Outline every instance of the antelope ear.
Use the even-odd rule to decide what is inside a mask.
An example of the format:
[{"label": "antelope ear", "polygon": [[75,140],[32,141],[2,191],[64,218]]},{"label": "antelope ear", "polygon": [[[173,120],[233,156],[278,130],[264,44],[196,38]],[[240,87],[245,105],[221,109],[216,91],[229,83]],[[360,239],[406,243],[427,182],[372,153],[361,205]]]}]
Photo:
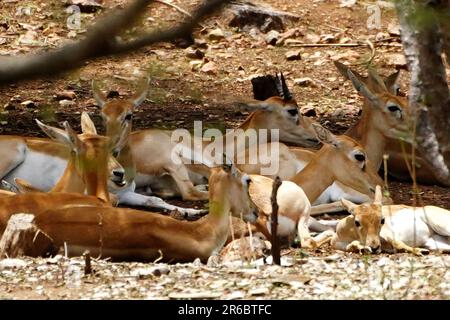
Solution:
[{"label": "antelope ear", "polygon": [[350,201],[343,198],[342,197],[341,202],[342,204],[350,214],[354,214],[355,210],[355,209],[357,206],[357,205]]},{"label": "antelope ear", "polygon": [[382,190],[380,185],[377,185],[375,189],[375,191],[374,204],[378,205],[382,205],[382,200],[383,196],[382,195]]},{"label": "antelope ear", "polygon": [[232,172],[234,167],[233,162],[229,159],[225,153],[223,154],[222,155],[222,169],[227,172]]},{"label": "antelope ear", "polygon": [[96,131],[95,125],[87,112],[82,112],[81,119],[81,125],[82,133],[93,134],[97,135],[97,129]]},{"label": "antelope ear", "polygon": [[122,130],[120,135],[117,139],[117,140],[113,142],[112,149],[113,150],[115,150],[119,151],[123,149],[128,142],[129,137],[131,130],[131,125],[127,122],[125,122],[125,124]]},{"label": "antelope ear", "polygon": [[364,83],[366,83],[367,79],[354,70],[351,69],[347,66],[337,61],[334,61],[334,64],[340,73],[346,80],[350,80],[349,76],[348,75],[348,71],[351,71],[356,78],[360,81]]},{"label": "antelope ear", "polygon": [[244,100],[240,101],[237,101],[236,103],[240,109],[248,112],[252,112],[257,110],[272,111],[275,107],[273,104],[266,101],[250,100]]},{"label": "antelope ear", "polygon": [[139,88],[137,92],[133,97],[132,99],[134,107],[138,107],[146,98],[149,90],[150,78],[143,78],[139,83]]},{"label": "antelope ear", "polygon": [[366,84],[358,79],[352,72],[353,71],[348,70],[348,77],[352,82],[353,85],[355,89],[370,101],[375,105],[377,105],[374,103],[378,101],[378,97],[370,90]]},{"label": "antelope ear", "polygon": [[98,85],[97,81],[94,80],[93,79],[91,84],[94,98],[101,109],[105,104],[107,99],[107,98],[103,93],[98,86]]},{"label": "antelope ear", "polygon": [[62,142],[62,143],[71,145],[72,144],[69,136],[66,131],[62,130],[58,128],[46,125],[37,119],[35,119],[35,120],[37,124],[44,133],[50,138],[55,141],[57,141]]},{"label": "antelope ear", "polygon": [[400,70],[398,70],[398,71],[388,76],[384,81],[386,87],[390,93],[394,95],[398,95],[398,92],[399,86],[397,83],[398,80],[400,75]]},{"label": "antelope ear", "polygon": [[383,92],[387,91],[387,88],[384,81],[383,80],[375,70],[371,68],[368,72],[369,76],[370,83],[374,86],[373,90]]},{"label": "antelope ear", "polygon": [[72,128],[66,120],[63,124],[66,133],[69,138],[70,142],[69,144],[73,149],[74,150],[78,150],[81,148],[82,144],[81,140],[79,139],[78,135]]},{"label": "antelope ear", "polygon": [[330,144],[336,147],[340,146],[339,145],[339,141],[337,139],[335,135],[334,135],[328,130],[319,124],[316,123],[312,123],[312,126],[315,132],[317,139],[321,142],[325,144]]}]

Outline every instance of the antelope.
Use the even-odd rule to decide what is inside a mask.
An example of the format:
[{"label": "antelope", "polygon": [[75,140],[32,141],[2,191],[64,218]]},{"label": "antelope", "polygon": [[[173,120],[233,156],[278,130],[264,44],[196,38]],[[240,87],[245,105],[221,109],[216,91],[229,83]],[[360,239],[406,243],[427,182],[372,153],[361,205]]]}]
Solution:
[{"label": "antelope", "polygon": [[[11,215],[20,212],[32,212],[37,215],[48,208],[61,208],[73,206],[83,207],[90,205],[101,207],[111,206],[107,184],[108,170],[108,164],[111,150],[120,150],[127,138],[129,131],[125,129],[116,140],[90,133],[85,133],[78,136],[68,123],[64,123],[64,130],[45,125],[38,121],[39,126],[50,137],[59,141],[61,145],[66,147],[71,155],[71,157],[64,175],[60,179],[56,186],[66,190],[72,188],[69,192],[55,192],[50,193],[34,192],[12,196],[5,196],[0,198],[0,235],[2,234]],[[85,189],[88,195],[81,194]]]},{"label": "antelope", "polygon": [[[78,187],[68,186],[64,171],[71,157],[71,151],[59,139],[58,129],[54,128],[51,133],[54,137],[53,141],[47,139],[39,138],[12,136],[0,136],[0,149],[3,154],[0,164],[0,177],[12,185],[19,184],[21,189],[27,191],[62,191],[79,192],[80,185],[78,180]],[[109,189],[114,196],[116,204],[124,204],[137,205],[158,210],[164,210],[168,211],[177,210],[182,213],[190,215],[196,215],[205,211],[195,209],[178,207],[170,204],[157,197],[147,197],[143,198],[139,195],[134,193],[134,182],[129,177],[129,167],[122,166],[119,171],[112,170],[111,178],[108,182]],[[88,132],[96,132],[94,124],[90,121],[83,121],[89,117],[85,112],[82,116],[82,128]],[[122,135],[123,130],[131,131],[131,124],[126,124],[114,136],[109,137],[114,141]],[[126,153],[127,143],[110,151],[116,156],[122,152]],[[137,104],[142,102],[142,96],[137,96],[131,101]],[[110,157],[111,166],[116,161]],[[60,181],[60,186],[56,185],[58,180]],[[61,187],[66,185],[68,189]],[[70,170],[66,173],[74,172]]]},{"label": "antelope", "polygon": [[[286,237],[292,240],[297,232],[301,239],[308,243],[314,243],[314,241],[306,240],[311,238],[308,231],[310,207],[310,202],[314,202],[327,187],[331,185],[334,181],[338,181],[364,194],[374,195],[376,185],[381,184],[382,180],[377,174],[366,155],[361,145],[351,138],[344,135],[336,136],[321,126],[315,123],[314,127],[318,139],[323,143],[323,147],[317,152],[312,154],[311,161],[299,172],[290,181],[284,181],[280,187],[278,199],[280,222],[281,226],[278,233],[282,237]],[[250,191],[253,200],[263,214],[260,215],[260,220],[267,230],[263,231],[260,223],[255,227],[265,235],[269,234],[270,226],[267,217],[271,210],[270,200],[272,180],[264,176],[250,174],[252,181]],[[301,186],[301,191],[297,190],[297,186]]]},{"label": "antelope", "polygon": [[[129,169],[129,177],[135,179],[138,188],[153,187],[156,175],[156,180],[160,180],[160,175],[167,174],[172,177],[184,200],[199,200],[207,198],[207,192],[196,189],[190,178],[190,174],[195,171],[202,176],[208,176],[208,171],[204,166],[190,165],[185,165],[183,159],[191,157],[190,160],[197,159],[200,152],[210,145],[211,141],[197,137],[190,136],[188,140],[182,142],[183,148],[188,151],[179,156],[172,152],[177,145],[171,138],[174,131],[152,129],[135,131],[130,135],[129,148],[122,151],[120,157],[120,161],[124,167],[136,168],[137,175],[133,178],[133,171]],[[307,147],[318,145],[310,119],[301,116],[296,102],[292,97],[287,87],[283,75],[278,80],[279,96],[270,97],[264,101],[241,101],[239,105],[249,111],[253,111],[243,123],[236,129],[224,136],[224,141],[234,142],[251,130],[269,129],[279,129],[279,137],[282,141]],[[124,125],[131,122],[133,112],[139,104],[132,101],[125,101],[119,102],[115,100],[107,101],[106,97],[94,82],[92,87],[95,99],[100,107],[107,129],[107,135],[113,136]],[[202,163],[208,167],[215,166],[214,160],[203,156]],[[196,146],[200,146],[201,150],[197,150]],[[149,155],[157,155],[150,158]]]},{"label": "antelope", "polygon": [[357,205],[343,198],[342,203],[351,215],[339,221],[336,228],[336,232],[330,241],[333,248],[346,251],[366,251],[371,253],[404,251],[419,255],[427,253],[431,250],[450,252],[450,211],[434,206],[414,207],[402,205],[381,205],[381,190],[378,186],[374,203],[369,204]]},{"label": "antelope", "polygon": [[154,260],[161,257],[163,261],[174,262],[194,261],[197,257],[204,261],[212,255],[218,254],[226,241],[230,220],[230,213],[235,216],[241,216],[252,222],[256,216],[256,209],[249,196],[248,191],[249,177],[242,173],[231,164],[225,162],[221,167],[212,168],[209,180],[209,214],[193,222],[176,220],[169,217],[131,209],[93,206],[89,207],[71,207],[59,209],[50,209],[38,215],[35,220],[36,226],[52,239],[54,246],[61,247],[66,243],[69,256],[81,255],[85,250],[89,250],[93,255],[99,255],[105,258],[109,256],[113,260]]},{"label": "antelope", "polygon": [[[372,137],[368,135],[368,142],[372,159],[377,159],[377,163],[381,164],[382,155],[387,153],[389,157],[388,166],[388,171],[391,176],[401,180],[407,180],[411,179],[409,170],[405,162],[411,163],[412,138],[410,136],[411,129],[408,133],[403,130],[391,131],[402,123],[406,122],[409,111],[409,105],[407,99],[399,96],[399,87],[397,83],[399,71],[383,79],[385,86],[391,95],[396,96],[400,99],[401,103],[393,104],[386,109],[381,109],[382,112],[372,100],[365,98],[363,108],[363,117],[368,118],[365,122],[379,128],[373,132],[377,134]],[[416,168],[415,172],[417,181],[421,183],[430,184],[439,184],[428,164],[420,157],[420,151],[415,151],[416,156],[415,160]],[[373,76],[369,72],[369,77],[364,77],[352,70],[350,71],[362,82],[376,91],[376,86],[380,91],[380,80],[373,81]],[[363,126],[355,126],[346,133],[363,142],[364,137],[362,135],[365,131]],[[349,79],[347,74],[350,69],[346,66],[338,62],[334,62],[336,66],[345,79]],[[450,157],[449,152],[445,152],[444,156],[447,162]],[[401,146],[402,142],[404,145],[404,152]],[[377,111],[381,116],[377,115]]]},{"label": "antelope", "polygon": [[[407,100],[402,97],[396,96],[390,92],[396,92],[396,83],[399,73],[392,74],[383,81],[374,71],[369,71],[369,77],[365,78],[349,69],[345,65],[335,62],[338,69],[347,79],[351,79],[353,85],[365,98],[366,103],[363,112],[362,117],[355,126],[349,129],[346,134],[361,143],[374,167],[377,171],[381,164],[386,142],[389,137],[408,136],[408,121],[409,117]],[[279,161],[279,171],[275,174],[285,179],[290,179],[306,165],[313,158],[313,152],[299,148],[289,148],[281,144],[278,149],[280,154],[277,159],[273,158],[272,161]],[[316,212],[343,210],[339,200],[344,197],[358,203],[370,201],[369,195],[356,192],[344,184],[336,182],[325,191],[321,196],[317,198],[313,205],[333,203],[322,207],[327,209],[318,211],[319,207],[314,208]],[[243,171],[250,173],[261,172],[261,164],[240,166]]]}]

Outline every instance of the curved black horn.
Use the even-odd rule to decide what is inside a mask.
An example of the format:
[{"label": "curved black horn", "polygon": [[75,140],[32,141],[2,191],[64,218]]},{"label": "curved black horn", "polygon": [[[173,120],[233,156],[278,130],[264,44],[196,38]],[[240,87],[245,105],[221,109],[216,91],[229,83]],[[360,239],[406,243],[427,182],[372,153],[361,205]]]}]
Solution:
[{"label": "curved black horn", "polygon": [[292,96],[289,90],[285,81],[285,79],[282,72],[281,73],[281,78],[282,90],[283,94],[282,96],[284,100],[291,100],[292,98]]},{"label": "curved black horn", "polygon": [[284,99],[285,99],[283,88],[282,81],[281,82],[279,75],[278,77],[278,73],[276,73],[275,81],[275,85],[279,96]]}]

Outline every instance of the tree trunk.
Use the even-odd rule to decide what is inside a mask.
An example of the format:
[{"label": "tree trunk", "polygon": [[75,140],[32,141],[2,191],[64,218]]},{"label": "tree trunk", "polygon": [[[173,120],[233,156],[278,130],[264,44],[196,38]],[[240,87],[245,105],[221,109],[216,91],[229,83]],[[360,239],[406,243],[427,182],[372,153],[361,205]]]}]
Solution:
[{"label": "tree trunk", "polygon": [[6,228],[0,241],[0,258],[8,257],[13,258],[26,255],[34,257],[43,256],[49,253],[54,253],[54,249],[52,241],[48,236],[40,231],[34,224],[34,215],[30,214],[14,214],[9,220]]},{"label": "tree trunk", "polygon": [[441,23],[443,14],[438,8],[434,8],[426,1],[397,0],[396,4],[401,30],[401,36],[406,58],[411,75],[411,80],[409,94],[410,108],[416,116],[416,138],[417,148],[432,168],[438,180],[446,185],[450,185],[450,178],[449,169],[442,154],[450,149],[450,137],[449,133],[450,123],[450,93],[446,78],[445,68],[442,59],[444,22]]}]

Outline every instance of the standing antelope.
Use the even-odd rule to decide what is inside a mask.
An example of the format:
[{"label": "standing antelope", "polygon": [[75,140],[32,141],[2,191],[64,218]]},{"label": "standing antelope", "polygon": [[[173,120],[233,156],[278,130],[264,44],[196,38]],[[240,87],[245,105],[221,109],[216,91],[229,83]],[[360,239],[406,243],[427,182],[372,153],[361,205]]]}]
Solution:
[{"label": "standing antelope", "polygon": [[348,251],[359,251],[363,250],[371,252],[394,252],[398,250],[405,251],[420,255],[431,250],[450,252],[450,211],[434,206],[414,207],[402,205],[381,205],[381,189],[377,187],[377,195],[373,204],[357,205],[343,198],[342,203],[351,214],[338,222],[335,235],[331,239],[332,246],[336,249]]},{"label": "standing antelope", "polygon": [[36,226],[52,239],[55,247],[62,247],[66,242],[68,254],[72,256],[82,255],[85,250],[89,250],[93,255],[99,255],[117,260],[154,260],[160,257],[163,261],[174,262],[192,261],[197,258],[204,261],[213,254],[217,254],[224,244],[228,233],[230,218],[230,213],[235,216],[241,216],[252,222],[256,217],[256,210],[248,195],[248,185],[250,181],[247,175],[243,174],[232,165],[225,163],[222,167],[212,168],[209,180],[209,214],[193,222],[181,221],[157,214],[122,208],[109,208],[93,206],[80,208],[74,207],[48,210],[38,215],[35,220]]},{"label": "standing antelope", "polygon": [[[129,148],[122,151],[119,157],[120,161],[124,167],[136,168],[137,176],[133,176],[133,170],[129,170],[130,179],[135,178],[137,187],[144,188],[153,185],[155,180],[160,180],[159,175],[169,174],[175,182],[183,199],[188,200],[206,199],[208,194],[195,188],[189,177],[190,172],[194,171],[202,175],[208,175],[203,166],[189,165],[183,164],[183,157],[175,155],[172,151],[176,146],[171,137],[173,132],[168,130],[150,129],[136,131],[131,134],[129,142]],[[224,136],[224,141],[235,142],[252,130],[269,129],[279,129],[279,137],[281,141],[304,146],[313,146],[318,144],[310,119],[301,117],[297,104],[288,90],[283,77],[280,78],[279,83],[280,96],[271,97],[263,101],[253,101],[240,104],[250,111],[255,111],[236,129]],[[105,96],[99,89],[97,85],[93,83],[94,97],[102,108],[102,115],[105,121],[108,135],[114,135],[124,125],[131,122],[133,110],[142,102],[141,97],[146,97],[144,93],[138,95],[137,101],[133,100],[120,102],[116,100],[107,101]],[[198,137],[191,137],[189,141],[182,141],[194,159],[198,153],[205,149],[211,142]],[[215,166],[214,159],[203,159],[205,166]],[[199,145],[201,150],[194,149]],[[178,157],[176,162],[173,157]]]}]

